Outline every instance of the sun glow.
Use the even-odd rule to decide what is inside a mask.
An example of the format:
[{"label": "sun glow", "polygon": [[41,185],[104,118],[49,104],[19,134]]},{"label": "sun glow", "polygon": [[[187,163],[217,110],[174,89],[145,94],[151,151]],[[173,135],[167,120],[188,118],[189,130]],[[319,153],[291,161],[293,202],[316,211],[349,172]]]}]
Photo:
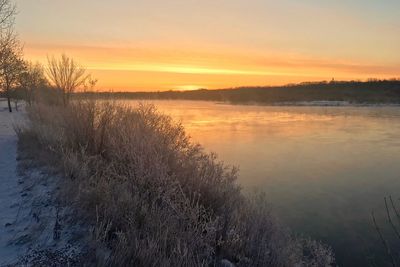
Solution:
[{"label": "sun glow", "polygon": [[160,72],[170,73],[185,74],[198,74],[221,75],[247,75],[270,76],[288,76],[292,75],[303,76],[310,76],[306,73],[299,72],[281,71],[278,69],[274,70],[262,69],[257,70],[247,69],[240,69],[230,68],[232,69],[224,68],[217,68],[201,66],[181,65],[155,64],[131,64],[123,65],[117,64],[119,65],[111,65],[89,66],[89,69],[103,70],[130,71],[137,71]]},{"label": "sun glow", "polygon": [[206,86],[196,85],[180,85],[182,86],[177,86],[176,89],[180,91],[187,91],[194,90],[203,89],[207,89],[207,87]]},{"label": "sun glow", "polygon": [[[137,1],[115,0],[119,4],[111,5],[107,2],[90,0],[84,1],[37,1],[16,0],[20,11],[16,25],[17,31],[25,43],[25,56],[31,60],[46,63],[46,56],[66,53],[91,70],[98,80],[97,89],[102,90],[173,90],[182,86],[201,85],[210,89],[243,86],[260,86],[335,79],[343,80],[398,77],[400,70],[400,55],[397,47],[400,42],[398,13],[399,1],[353,1],[279,1]],[[104,20],[105,16],[113,16],[113,20]]]},{"label": "sun glow", "polygon": [[346,60],[327,58],[322,59],[298,54],[270,54],[263,52],[247,52],[239,49],[235,50],[219,48],[220,50],[195,47],[194,48],[180,47],[173,48],[168,46],[162,47],[151,46],[130,48],[126,47],[104,47],[27,44],[25,48],[27,56],[30,60],[46,63],[46,56],[66,53],[74,57],[90,70],[99,81],[97,89],[101,90],[136,91],[191,90],[202,88],[212,89],[245,86],[276,85],[309,81],[329,80],[333,77],[337,79],[366,79],[372,77],[387,78],[396,77],[400,70],[399,66],[389,66],[371,65],[364,62],[353,62]]}]

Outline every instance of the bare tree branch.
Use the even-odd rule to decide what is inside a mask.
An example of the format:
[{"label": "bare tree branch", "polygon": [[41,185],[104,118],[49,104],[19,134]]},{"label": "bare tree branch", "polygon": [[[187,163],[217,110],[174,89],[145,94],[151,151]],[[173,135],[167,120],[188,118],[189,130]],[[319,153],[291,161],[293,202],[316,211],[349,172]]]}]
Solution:
[{"label": "bare tree branch", "polygon": [[16,13],[16,5],[14,4],[9,0],[0,0],[0,31],[8,30],[9,29],[13,27]]},{"label": "bare tree branch", "polygon": [[0,0],[0,83],[1,89],[5,94],[7,98],[8,102],[9,111],[11,112],[12,110],[10,102],[10,92],[12,88],[15,84],[18,77],[23,68],[22,53],[22,47],[19,42],[13,28],[16,12],[16,6],[9,0]]},{"label": "bare tree branch", "polygon": [[394,211],[396,215],[398,221],[400,224],[400,215],[397,209],[391,196],[389,196],[389,199],[391,203],[392,208]]},{"label": "bare tree branch", "polygon": [[370,214],[372,215],[373,223],[377,233],[378,233],[379,237],[382,242],[382,243],[386,250],[386,252],[391,261],[393,267],[395,267],[397,266],[394,258],[391,252],[390,246],[384,238],[381,231],[376,222],[376,220],[373,212]]},{"label": "bare tree branch", "polygon": [[387,216],[389,223],[391,226],[397,237],[400,239],[400,235],[398,230],[394,224],[391,217],[389,209],[387,202],[387,198],[385,196],[384,200],[386,209]]},{"label": "bare tree branch", "polygon": [[57,59],[53,56],[48,58],[48,65],[46,69],[46,73],[49,79],[53,83],[53,87],[54,86],[62,91],[64,96],[63,99],[65,106],[68,102],[71,94],[80,86],[84,86],[86,82],[91,76],[86,74],[86,69],[82,67],[78,64],[71,58],[63,54],[61,58]]}]

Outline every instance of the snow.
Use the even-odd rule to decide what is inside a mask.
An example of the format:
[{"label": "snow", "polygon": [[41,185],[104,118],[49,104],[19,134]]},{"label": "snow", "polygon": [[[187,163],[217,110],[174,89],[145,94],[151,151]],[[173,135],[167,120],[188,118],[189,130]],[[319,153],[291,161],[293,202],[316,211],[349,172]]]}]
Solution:
[{"label": "snow", "polygon": [[68,207],[61,207],[57,199],[60,177],[34,165],[32,159],[17,159],[18,154],[17,147],[17,137],[13,126],[23,124],[25,117],[24,111],[9,113],[6,107],[6,102],[0,99],[0,267],[12,265],[37,266],[44,266],[48,264],[55,264],[59,266],[77,264],[77,260],[86,248],[87,242],[83,239],[87,236],[88,228],[77,224],[73,217],[73,210]]},{"label": "snow", "polygon": [[16,250],[15,247],[9,246],[9,242],[13,239],[16,234],[14,225],[18,218],[20,209],[20,204],[22,201],[22,197],[20,193],[20,186],[18,182],[17,171],[17,163],[16,159],[17,155],[17,138],[13,126],[20,121],[23,114],[18,112],[8,113],[6,101],[0,99],[0,215],[0,267],[14,260],[25,251]]}]

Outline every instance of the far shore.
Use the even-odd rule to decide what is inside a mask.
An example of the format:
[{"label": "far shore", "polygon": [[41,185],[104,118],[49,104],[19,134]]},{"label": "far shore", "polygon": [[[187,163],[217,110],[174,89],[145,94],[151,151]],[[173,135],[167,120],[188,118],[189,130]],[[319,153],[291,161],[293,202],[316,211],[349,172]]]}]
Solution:
[{"label": "far shore", "polygon": [[313,82],[271,87],[267,86],[261,87],[244,87],[225,89],[217,89],[213,90],[203,89],[187,91],[169,91],[147,92],[83,92],[75,93],[76,98],[116,99],[133,100],[197,100],[218,102],[234,104],[281,106],[396,106],[400,105],[400,80],[396,79],[390,80],[371,80],[363,82],[359,81],[349,81]]}]

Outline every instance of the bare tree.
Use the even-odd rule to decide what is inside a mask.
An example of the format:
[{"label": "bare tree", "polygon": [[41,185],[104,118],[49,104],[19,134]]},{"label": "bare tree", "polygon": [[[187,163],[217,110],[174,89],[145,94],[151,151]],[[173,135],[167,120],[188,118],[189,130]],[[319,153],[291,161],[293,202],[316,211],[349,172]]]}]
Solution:
[{"label": "bare tree", "polygon": [[21,67],[19,57],[22,52],[22,49],[18,41],[13,29],[15,16],[16,12],[16,8],[14,4],[9,0],[0,0],[0,75],[1,89],[5,94],[7,98],[8,102],[9,111],[11,112],[12,110],[10,102],[10,93],[11,87],[14,82],[15,66]]},{"label": "bare tree", "polygon": [[16,88],[18,84],[20,79],[20,75],[24,72],[25,68],[25,63],[22,57],[22,47],[16,37],[11,34],[9,38],[1,39],[0,42],[0,81],[1,87],[5,93],[7,98],[9,111],[12,112],[12,108],[10,102],[12,90]]},{"label": "bare tree", "polygon": [[9,0],[0,0],[0,28],[1,32],[5,31],[9,31],[9,29],[13,27],[16,11],[16,6]]},{"label": "bare tree", "polygon": [[44,67],[40,63],[36,63],[26,62],[26,70],[21,74],[20,79],[20,86],[24,94],[25,101],[30,105],[35,101],[36,96],[39,89],[47,86],[48,82],[45,76]]},{"label": "bare tree", "polygon": [[71,94],[78,88],[85,85],[90,76],[86,74],[86,69],[82,67],[71,58],[64,54],[58,59],[54,57],[48,57],[48,66],[46,69],[46,73],[49,79],[53,84],[56,88],[61,90],[63,94],[63,101],[64,105],[67,105],[70,99]]},{"label": "bare tree", "polygon": [[87,78],[83,86],[83,92],[88,92],[93,91],[98,81],[98,80],[94,78],[89,74],[87,77]]}]

